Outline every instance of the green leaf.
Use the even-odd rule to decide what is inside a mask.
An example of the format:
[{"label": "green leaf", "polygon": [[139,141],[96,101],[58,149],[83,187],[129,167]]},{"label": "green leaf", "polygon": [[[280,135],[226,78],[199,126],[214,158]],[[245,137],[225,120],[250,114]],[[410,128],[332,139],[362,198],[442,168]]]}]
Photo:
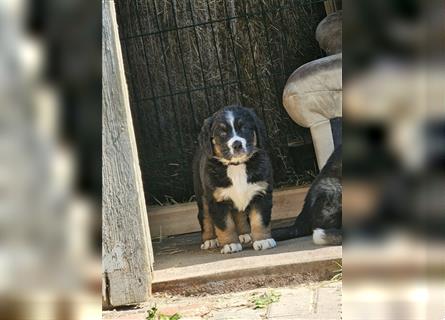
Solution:
[{"label": "green leaf", "polygon": [[162,314],[158,314],[158,310],[156,306],[148,310],[148,314],[146,318],[148,320],[177,320],[181,319],[181,315],[177,313],[173,314],[175,315],[170,316]]},{"label": "green leaf", "polygon": [[271,291],[263,294],[259,296],[254,296],[251,300],[251,302],[255,304],[254,309],[260,309],[265,308],[272,303],[279,301],[281,294]]},{"label": "green leaf", "polygon": [[156,306],[154,307],[152,307],[149,311],[148,309],[148,314],[146,318],[148,320],[156,320],[156,315],[158,310]]}]

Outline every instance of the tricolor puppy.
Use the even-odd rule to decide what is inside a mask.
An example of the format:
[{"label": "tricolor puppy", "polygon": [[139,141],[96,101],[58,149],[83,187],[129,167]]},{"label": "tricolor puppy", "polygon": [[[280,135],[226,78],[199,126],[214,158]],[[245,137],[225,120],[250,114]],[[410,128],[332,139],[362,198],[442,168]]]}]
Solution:
[{"label": "tricolor puppy", "polygon": [[199,211],[198,216],[202,232],[202,249],[221,247],[221,253],[230,253],[242,251],[242,243],[248,243],[252,241],[254,250],[261,250],[276,247],[276,242],[271,237],[272,181],[272,169],[269,157],[265,149],[265,130],[262,123],[253,111],[240,106],[229,106],[220,110],[205,120],[199,136],[199,146],[193,163],[195,192],[197,199]]}]

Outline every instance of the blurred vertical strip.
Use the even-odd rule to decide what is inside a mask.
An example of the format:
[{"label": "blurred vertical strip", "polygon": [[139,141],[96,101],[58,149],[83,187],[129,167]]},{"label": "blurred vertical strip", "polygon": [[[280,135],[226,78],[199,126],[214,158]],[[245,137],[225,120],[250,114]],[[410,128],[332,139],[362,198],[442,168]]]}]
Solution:
[{"label": "blurred vertical strip", "polygon": [[16,0],[12,1],[0,1],[0,254],[0,319],[97,319],[101,317],[100,283],[101,163],[101,1],[75,0],[38,0],[32,1]]},{"label": "blurred vertical strip", "polygon": [[344,5],[343,46],[344,111],[343,156],[344,191],[343,195],[344,223],[347,234],[343,252],[343,319],[445,319],[445,197],[445,5],[443,1],[393,0],[374,0],[369,1],[346,1]]}]

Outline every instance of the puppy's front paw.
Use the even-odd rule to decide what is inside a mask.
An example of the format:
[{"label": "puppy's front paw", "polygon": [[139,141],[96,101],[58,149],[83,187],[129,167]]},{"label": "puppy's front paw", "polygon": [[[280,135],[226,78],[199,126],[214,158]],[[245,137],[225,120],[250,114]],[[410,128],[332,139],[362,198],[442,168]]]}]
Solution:
[{"label": "puppy's front paw", "polygon": [[253,248],[256,250],[263,250],[272,248],[276,247],[276,242],[274,239],[270,238],[268,239],[262,240],[258,240],[253,242]]},{"label": "puppy's front paw", "polygon": [[251,242],[251,238],[250,234],[241,234],[243,235],[239,235],[239,239],[241,244],[245,243],[246,244]]},{"label": "puppy's front paw", "polygon": [[224,245],[221,251],[221,253],[225,254],[229,253],[233,253],[237,252],[242,251],[242,247],[240,243],[232,243]]},{"label": "puppy's front paw", "polygon": [[210,249],[216,248],[219,247],[219,243],[217,239],[212,239],[208,240],[204,241],[205,242],[201,244],[201,249],[205,250]]}]

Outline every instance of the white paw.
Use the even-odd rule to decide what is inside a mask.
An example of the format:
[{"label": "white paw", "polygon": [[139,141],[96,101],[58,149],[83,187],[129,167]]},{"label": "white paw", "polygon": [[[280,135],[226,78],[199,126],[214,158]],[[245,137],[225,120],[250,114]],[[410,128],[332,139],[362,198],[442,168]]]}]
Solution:
[{"label": "white paw", "polygon": [[242,247],[240,243],[230,243],[232,244],[227,244],[221,249],[221,253],[225,254],[229,253],[233,253],[237,252],[242,251]]},{"label": "white paw", "polygon": [[253,248],[256,250],[263,250],[276,247],[276,242],[274,239],[270,238],[268,239],[262,240],[258,240],[253,242]]},{"label": "white paw", "polygon": [[250,234],[241,234],[243,235],[239,235],[239,239],[241,243],[246,243],[246,244],[251,242],[251,238]]},{"label": "white paw", "polygon": [[212,239],[208,240],[204,241],[205,242],[201,244],[201,249],[205,250],[209,249],[216,248],[219,246],[219,243],[217,239]]},{"label": "white paw", "polygon": [[318,245],[327,245],[328,243],[326,240],[326,235],[324,230],[320,228],[317,228],[313,230],[313,242]]}]

